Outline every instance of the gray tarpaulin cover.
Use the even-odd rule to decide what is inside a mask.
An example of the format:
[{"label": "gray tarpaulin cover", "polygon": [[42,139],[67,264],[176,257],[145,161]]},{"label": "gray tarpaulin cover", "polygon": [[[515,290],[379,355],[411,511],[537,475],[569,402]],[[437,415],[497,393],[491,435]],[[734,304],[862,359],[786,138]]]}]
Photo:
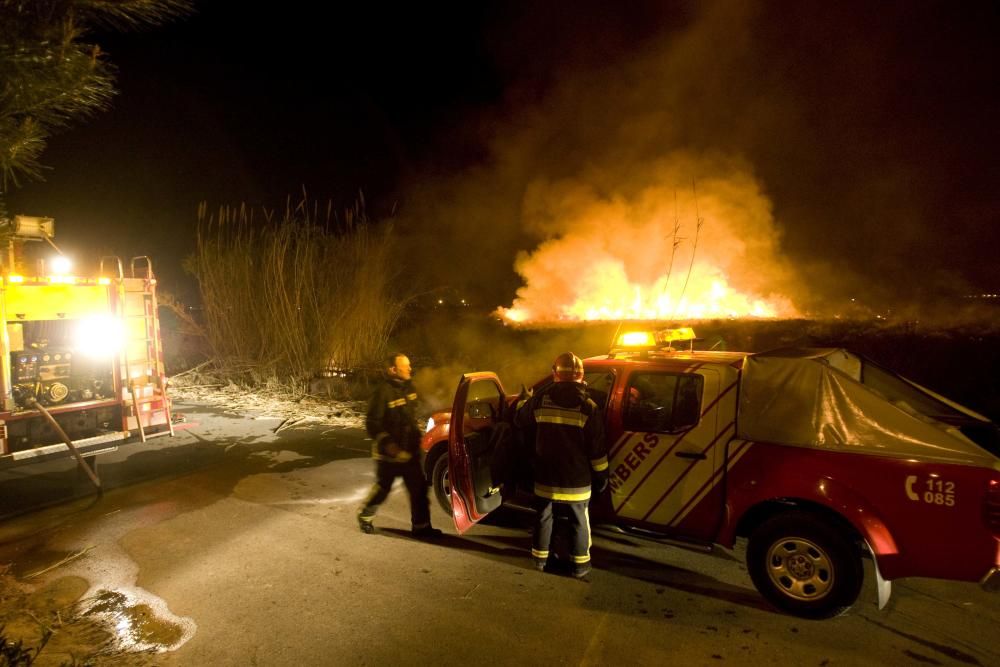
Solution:
[{"label": "gray tarpaulin cover", "polygon": [[934,415],[978,419],[984,418],[842,349],[832,348],[796,348],[754,355],[745,358],[741,380],[737,438],[833,450],[1000,468],[999,460],[967,438],[955,428],[935,419]]}]

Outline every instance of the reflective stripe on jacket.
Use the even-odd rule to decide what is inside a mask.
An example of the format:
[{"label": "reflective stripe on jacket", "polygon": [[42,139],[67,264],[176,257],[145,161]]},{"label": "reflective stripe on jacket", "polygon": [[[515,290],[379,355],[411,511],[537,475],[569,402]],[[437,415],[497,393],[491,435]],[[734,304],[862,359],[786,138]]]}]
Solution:
[{"label": "reflective stripe on jacket", "polygon": [[[375,460],[395,462],[405,462],[420,454],[420,433],[416,420],[416,404],[418,397],[410,381],[403,381],[396,378],[388,378],[377,387],[369,403],[366,419],[366,430],[373,441],[372,456]],[[400,447],[401,454],[395,458],[389,455],[385,447],[393,442]]]},{"label": "reflective stripe on jacket", "polygon": [[560,502],[580,502],[590,499],[593,478],[607,473],[608,466],[602,414],[594,402],[587,397],[584,384],[560,382],[541,390],[520,406],[515,416],[515,425],[529,436],[534,432],[534,491],[537,496]]}]

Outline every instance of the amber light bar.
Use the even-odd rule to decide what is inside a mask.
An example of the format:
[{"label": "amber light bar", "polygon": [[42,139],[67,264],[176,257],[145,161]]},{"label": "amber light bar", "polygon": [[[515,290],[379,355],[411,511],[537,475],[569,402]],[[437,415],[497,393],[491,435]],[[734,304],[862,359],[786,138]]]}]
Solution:
[{"label": "amber light bar", "polygon": [[11,284],[44,285],[54,284],[105,285],[110,285],[111,279],[106,277],[90,278],[70,276],[55,275],[51,276],[36,276],[28,277],[12,274],[5,277],[6,283]]}]

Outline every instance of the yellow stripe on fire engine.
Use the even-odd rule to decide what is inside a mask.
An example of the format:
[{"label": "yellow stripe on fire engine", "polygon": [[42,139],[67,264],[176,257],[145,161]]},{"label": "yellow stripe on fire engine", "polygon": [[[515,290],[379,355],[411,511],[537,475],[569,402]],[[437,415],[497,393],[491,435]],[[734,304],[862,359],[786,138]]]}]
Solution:
[{"label": "yellow stripe on fire engine", "polygon": [[8,284],[2,292],[7,316],[12,321],[29,321],[71,319],[111,312],[109,304],[109,287],[99,285],[72,285],[66,284],[42,285]]}]

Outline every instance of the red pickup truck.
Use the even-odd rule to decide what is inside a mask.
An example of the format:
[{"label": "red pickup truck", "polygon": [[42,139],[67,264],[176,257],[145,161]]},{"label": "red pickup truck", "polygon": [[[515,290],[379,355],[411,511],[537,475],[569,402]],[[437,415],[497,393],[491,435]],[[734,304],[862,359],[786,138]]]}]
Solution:
[{"label": "red pickup truck", "polygon": [[[585,377],[591,397],[603,408],[609,450],[610,490],[591,500],[592,522],[643,535],[732,548],[737,537],[747,536],[747,568],[758,591],[777,608],[802,617],[823,618],[843,613],[857,600],[863,580],[862,557],[873,558],[880,609],[888,600],[891,579],[915,576],[978,582],[992,591],[1000,585],[1000,429],[988,419],[844,349],[788,349],[762,353],[676,351],[677,334],[643,335],[638,345],[620,345],[604,356],[585,359]],[[464,374],[459,384],[451,413],[437,413],[424,436],[426,469],[439,500],[447,500],[458,531],[463,533],[512,495],[515,480],[491,496],[493,451],[512,417],[515,397],[507,394],[495,373]]]}]

